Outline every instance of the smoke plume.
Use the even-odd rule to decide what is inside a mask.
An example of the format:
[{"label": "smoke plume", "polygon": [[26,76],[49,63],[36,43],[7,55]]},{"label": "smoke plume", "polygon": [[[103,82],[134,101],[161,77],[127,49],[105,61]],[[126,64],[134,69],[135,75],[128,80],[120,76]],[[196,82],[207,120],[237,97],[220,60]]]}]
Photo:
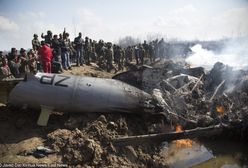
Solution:
[{"label": "smoke plume", "polygon": [[192,47],[191,48],[192,54],[190,55],[186,58],[186,62],[190,64],[192,67],[201,66],[205,68],[206,70],[210,70],[216,62],[222,62],[222,63],[230,66],[237,70],[241,69],[246,70],[248,69],[248,38],[241,38],[237,39],[233,39],[224,41],[220,52],[217,53],[211,50],[206,50],[208,49],[203,48],[201,44],[197,44]]}]

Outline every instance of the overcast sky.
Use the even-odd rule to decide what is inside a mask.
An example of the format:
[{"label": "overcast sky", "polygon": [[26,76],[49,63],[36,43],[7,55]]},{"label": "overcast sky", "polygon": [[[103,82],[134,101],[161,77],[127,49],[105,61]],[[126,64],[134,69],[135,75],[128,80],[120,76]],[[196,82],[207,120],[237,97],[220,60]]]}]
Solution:
[{"label": "overcast sky", "polygon": [[10,50],[11,47],[22,48],[30,48],[33,35],[35,32],[40,36],[41,33],[50,30],[55,34],[62,33],[64,26],[70,34],[71,41],[80,31],[84,35],[97,40],[102,39],[105,41],[117,42],[119,38],[129,35],[141,38],[145,38],[149,35],[162,35],[168,38],[175,38],[185,40],[190,40],[195,39],[204,40],[219,39],[225,37],[248,36],[248,0],[121,0],[28,0],[0,0],[0,50]]}]

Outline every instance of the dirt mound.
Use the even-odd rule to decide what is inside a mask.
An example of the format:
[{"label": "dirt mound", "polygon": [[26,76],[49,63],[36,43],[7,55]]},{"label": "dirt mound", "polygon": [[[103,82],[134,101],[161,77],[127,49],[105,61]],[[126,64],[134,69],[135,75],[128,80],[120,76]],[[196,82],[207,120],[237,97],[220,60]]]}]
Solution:
[{"label": "dirt mound", "polygon": [[84,165],[88,163],[95,164],[100,161],[103,151],[99,144],[92,139],[87,138],[80,130],[76,129],[72,131],[69,131],[65,129],[61,129],[63,130],[56,130],[56,131],[49,134],[48,135],[48,140],[51,141],[51,146],[52,144],[53,148],[61,152],[63,157],[63,162],[67,163],[71,165],[75,165],[80,164]]},{"label": "dirt mound", "polygon": [[88,76],[95,77],[110,78],[114,75],[111,73],[107,73],[109,72],[104,71],[98,67],[95,63],[91,63],[91,65],[90,66],[86,65],[78,67],[73,66],[72,69],[73,70],[68,70],[63,72],[64,74],[71,75]]},{"label": "dirt mound", "polygon": [[[2,136],[0,146],[1,152],[0,163],[65,163],[71,165],[87,167],[117,167],[121,166],[132,167],[161,167],[165,164],[159,155],[159,148],[155,145],[151,145],[142,144],[138,146],[114,147],[111,142],[112,139],[118,136],[130,135],[145,134],[152,130],[147,128],[153,128],[153,123],[149,117],[137,115],[117,114],[107,114],[103,115],[97,114],[88,114],[82,115],[74,114],[69,116],[65,115],[51,115],[48,126],[44,128],[36,125],[39,112],[28,109],[24,110],[12,109],[2,105],[0,114],[1,120],[1,126],[0,131]],[[39,146],[44,146],[53,150],[57,153],[47,155],[41,158],[38,158],[34,155],[26,155],[26,153],[31,153]]]},{"label": "dirt mound", "polygon": [[[73,126],[66,122],[67,128],[69,124],[71,129],[72,130],[64,129],[59,129],[54,131],[47,135],[47,140],[45,144],[58,152],[62,157],[62,161],[71,165],[76,165],[98,167],[104,167],[111,166],[115,167],[119,166],[136,167],[147,167],[149,164],[154,166],[163,165],[163,163],[159,161],[155,162],[153,157],[160,158],[156,154],[155,146],[150,148],[144,146],[134,147],[130,146],[124,147],[114,147],[111,142],[112,138],[116,137],[119,135],[126,135],[132,130],[134,131],[137,127],[132,127],[135,125],[132,121],[139,121],[140,116],[134,117],[118,115],[112,115],[108,115],[92,116],[84,116],[84,118],[76,124],[74,122],[74,126],[80,126],[77,128],[72,128]],[[136,130],[136,132],[140,132],[142,130]],[[69,122],[73,120],[74,119],[69,119]],[[143,122],[147,122],[144,119]]]}]

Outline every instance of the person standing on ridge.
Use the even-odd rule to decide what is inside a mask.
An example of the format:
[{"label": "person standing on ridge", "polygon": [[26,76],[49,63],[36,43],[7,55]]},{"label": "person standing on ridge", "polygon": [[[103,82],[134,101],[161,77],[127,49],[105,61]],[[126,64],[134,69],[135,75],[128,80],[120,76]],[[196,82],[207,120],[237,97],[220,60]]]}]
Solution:
[{"label": "person standing on ridge", "polygon": [[43,67],[43,71],[46,73],[51,73],[51,66],[52,54],[52,50],[43,40],[41,43],[42,46],[39,48],[38,53],[40,55]]}]

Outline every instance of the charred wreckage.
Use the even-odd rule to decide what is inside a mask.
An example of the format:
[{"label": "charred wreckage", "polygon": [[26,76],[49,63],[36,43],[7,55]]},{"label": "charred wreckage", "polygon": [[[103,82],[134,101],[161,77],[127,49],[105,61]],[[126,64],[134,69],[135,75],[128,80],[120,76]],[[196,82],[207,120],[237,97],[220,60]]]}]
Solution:
[{"label": "charred wreckage", "polygon": [[206,136],[219,134],[227,129],[239,128],[247,134],[248,129],[248,82],[247,71],[239,70],[234,70],[230,67],[219,62],[214,65],[211,71],[206,73],[203,67],[190,68],[186,68],[181,64],[170,61],[165,61],[149,66],[134,67],[128,71],[115,75],[112,79],[108,79],[89,77],[83,77],[70,75],[38,73],[34,76],[29,74],[23,79],[18,79],[1,81],[1,100],[7,100],[9,105],[29,107],[42,110],[41,111],[37,124],[41,126],[46,126],[50,115],[54,111],[84,113],[92,112],[105,113],[114,113],[118,112],[125,113],[151,114],[157,116],[166,123],[180,124],[189,130],[178,132],[162,133],[125,137],[119,137],[113,140],[114,145],[128,145],[138,143],[142,140],[147,141],[159,141]]}]

